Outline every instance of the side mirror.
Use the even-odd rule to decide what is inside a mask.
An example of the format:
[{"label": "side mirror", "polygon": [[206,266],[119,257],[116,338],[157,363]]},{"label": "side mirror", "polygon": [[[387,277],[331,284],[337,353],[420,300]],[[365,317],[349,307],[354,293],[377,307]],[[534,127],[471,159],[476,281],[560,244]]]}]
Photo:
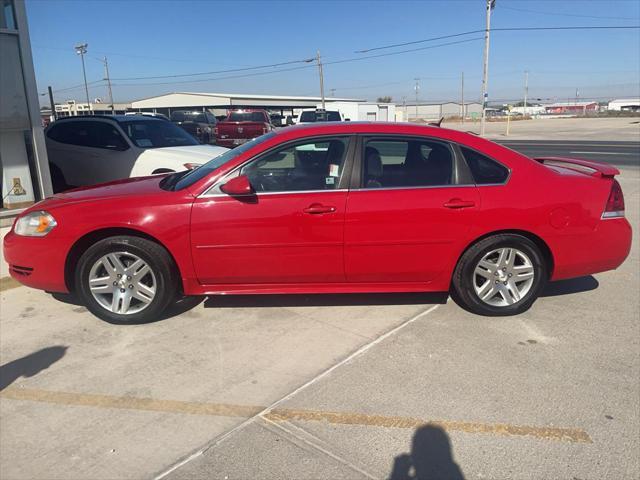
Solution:
[{"label": "side mirror", "polygon": [[252,195],[254,191],[246,175],[241,175],[233,178],[226,183],[220,187],[221,191],[229,195],[234,196]]}]

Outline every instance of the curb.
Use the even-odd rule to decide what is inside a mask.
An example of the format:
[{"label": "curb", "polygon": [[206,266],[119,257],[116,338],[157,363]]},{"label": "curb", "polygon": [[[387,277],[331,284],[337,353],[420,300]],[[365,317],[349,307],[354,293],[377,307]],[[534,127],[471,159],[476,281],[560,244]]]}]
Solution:
[{"label": "curb", "polygon": [[9,277],[0,277],[0,292],[4,292],[9,290],[23,286],[23,285],[16,280],[11,277],[7,276]]}]

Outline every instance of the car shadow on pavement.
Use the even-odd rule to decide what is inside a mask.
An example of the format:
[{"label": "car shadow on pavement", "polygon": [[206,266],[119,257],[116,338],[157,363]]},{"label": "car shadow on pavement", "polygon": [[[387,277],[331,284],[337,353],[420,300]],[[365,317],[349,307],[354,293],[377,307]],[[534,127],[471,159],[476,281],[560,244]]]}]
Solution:
[{"label": "car shadow on pavement", "polygon": [[411,452],[399,455],[395,457],[391,473],[387,480],[465,480],[460,467],[454,462],[450,441],[448,435],[440,426],[428,424],[417,429],[413,438]]},{"label": "car shadow on pavement", "polygon": [[[194,308],[205,300],[208,297],[202,296],[186,296],[180,298],[174,302],[158,317],[150,321],[144,322],[145,323],[153,323],[171,318],[182,314]],[[83,303],[74,295],[69,293],[58,293],[52,292],[51,295],[54,299],[63,303],[80,307],[85,308]],[[131,322],[130,325],[135,325],[135,322]]]},{"label": "car shadow on pavement", "polygon": [[283,294],[251,295],[214,295],[207,298],[204,304],[204,308],[236,308],[259,307],[304,307],[327,306],[357,306],[380,305],[405,305],[442,304],[446,303],[449,293],[439,293],[391,293],[359,294]]},{"label": "car shadow on pavement", "polygon": [[599,287],[599,282],[592,275],[572,279],[556,281],[548,283],[546,287],[540,296],[542,297],[546,297],[570,294],[594,290]]},{"label": "car shadow on pavement", "polygon": [[45,370],[64,356],[68,348],[67,346],[55,346],[45,348],[0,366],[0,391],[5,389],[20,377],[32,377]]}]

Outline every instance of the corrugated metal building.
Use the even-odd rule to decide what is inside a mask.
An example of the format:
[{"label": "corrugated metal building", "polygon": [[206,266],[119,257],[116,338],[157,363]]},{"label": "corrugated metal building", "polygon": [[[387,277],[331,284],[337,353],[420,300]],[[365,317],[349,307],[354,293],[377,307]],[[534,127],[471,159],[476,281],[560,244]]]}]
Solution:
[{"label": "corrugated metal building", "polygon": [[[430,120],[435,120],[443,117],[447,118],[463,115],[461,103],[454,102],[434,103],[414,103],[395,104],[397,111],[401,111],[405,120],[421,119]],[[464,113],[465,117],[481,116],[482,104],[477,102],[464,103]]]}]

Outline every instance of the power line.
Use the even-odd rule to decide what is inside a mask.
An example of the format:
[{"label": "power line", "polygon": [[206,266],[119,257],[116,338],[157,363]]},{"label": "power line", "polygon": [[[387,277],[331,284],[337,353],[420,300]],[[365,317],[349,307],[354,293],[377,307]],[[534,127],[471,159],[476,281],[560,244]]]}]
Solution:
[{"label": "power line", "polygon": [[[568,26],[546,27],[514,27],[492,28],[492,32],[499,31],[538,31],[561,30],[588,30],[611,29],[639,29],[640,26],[633,25],[635,26]],[[407,42],[399,43],[354,51],[356,53],[365,53],[385,49],[400,47],[438,40],[463,36],[473,34],[484,33],[486,29],[478,29],[480,30],[475,30],[448,35]]]},{"label": "power line", "polygon": [[121,81],[136,80],[143,80],[187,77],[209,75],[223,73],[228,73],[246,71],[282,66],[300,63],[310,63],[314,61],[314,58],[307,58],[309,59],[296,60],[264,65],[232,69],[214,71],[183,74],[166,75],[158,76],[132,77],[114,78],[113,80]]},{"label": "power line", "polygon": [[[67,91],[74,90],[81,88],[84,88],[85,84],[83,83],[81,84],[75,85],[70,87],[60,88],[62,89],[53,90],[53,93],[59,93]],[[105,81],[102,79],[94,81],[88,82],[87,85],[94,85],[96,84]],[[45,92],[40,94],[42,96],[49,94]]]},{"label": "power line", "polygon": [[[140,83],[130,83],[112,84],[118,86],[142,86],[165,85],[200,83],[222,80],[252,77],[286,72],[311,68],[315,68],[317,65],[306,65],[302,66],[263,72],[257,72],[245,74],[209,78],[205,79],[164,82]],[[445,43],[431,46],[373,55],[336,60],[328,62],[323,62],[323,66],[362,61],[370,59],[389,56],[436,48],[474,41],[481,40],[481,38],[474,38],[458,41]],[[168,78],[174,78],[177,76],[168,76]],[[115,80],[127,80],[125,79],[112,79]],[[283,62],[286,63],[294,63],[292,62]],[[251,67],[255,69],[259,67]]]},{"label": "power line", "polygon": [[514,7],[507,6],[503,4],[500,5],[500,9],[505,9],[522,12],[532,13],[546,15],[556,16],[573,17],[588,18],[601,19],[624,20],[632,20],[637,21],[639,17],[625,17],[605,16],[601,16],[578,14],[565,13],[555,12],[548,12],[526,9]]}]

